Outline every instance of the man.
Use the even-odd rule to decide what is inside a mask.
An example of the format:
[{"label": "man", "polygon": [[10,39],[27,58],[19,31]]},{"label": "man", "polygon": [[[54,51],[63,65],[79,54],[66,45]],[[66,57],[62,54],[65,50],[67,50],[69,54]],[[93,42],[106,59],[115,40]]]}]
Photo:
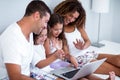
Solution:
[{"label": "man", "polygon": [[10,25],[3,33],[0,37],[0,80],[36,80],[32,78],[30,78],[30,64],[31,64],[37,67],[41,68],[46,66],[58,58],[62,53],[64,54],[62,50],[57,50],[54,55],[44,60],[41,60],[40,56],[35,53],[33,53],[33,46],[32,33],[39,34],[40,34],[41,30],[45,27],[47,27],[47,22],[48,22],[50,17],[50,13],[51,13],[48,7],[44,2],[37,0],[33,1],[31,1],[28,5],[26,9],[26,10],[25,14],[23,18],[17,22]]}]

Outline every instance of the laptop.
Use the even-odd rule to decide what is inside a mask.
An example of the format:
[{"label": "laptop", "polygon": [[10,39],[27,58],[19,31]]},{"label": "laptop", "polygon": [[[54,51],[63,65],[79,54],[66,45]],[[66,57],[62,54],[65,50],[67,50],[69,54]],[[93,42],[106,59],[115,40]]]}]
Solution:
[{"label": "laptop", "polygon": [[93,62],[88,63],[81,67],[77,68],[77,69],[71,66],[58,69],[52,70],[50,73],[54,75],[64,79],[67,80],[76,80],[83,77],[88,75],[96,71],[99,66],[100,68],[100,65],[108,58],[104,58]]}]

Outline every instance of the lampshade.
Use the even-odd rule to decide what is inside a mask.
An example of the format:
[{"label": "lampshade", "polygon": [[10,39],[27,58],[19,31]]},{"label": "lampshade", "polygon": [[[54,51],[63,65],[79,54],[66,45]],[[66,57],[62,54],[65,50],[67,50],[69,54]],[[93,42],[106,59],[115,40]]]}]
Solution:
[{"label": "lampshade", "polygon": [[109,0],[92,0],[92,11],[99,13],[105,13],[109,12]]}]

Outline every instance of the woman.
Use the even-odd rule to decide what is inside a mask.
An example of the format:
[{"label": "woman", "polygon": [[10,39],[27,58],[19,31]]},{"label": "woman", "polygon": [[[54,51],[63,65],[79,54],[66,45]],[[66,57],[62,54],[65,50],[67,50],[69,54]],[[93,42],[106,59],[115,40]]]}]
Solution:
[{"label": "woman", "polygon": [[[66,0],[62,2],[55,7],[54,12],[55,13],[59,14],[64,17],[64,26],[65,34],[67,41],[67,42],[69,46],[70,52],[71,54],[76,56],[77,54],[77,52],[81,52],[81,50],[85,49],[89,47],[91,43],[89,39],[85,30],[85,26],[86,14],[84,9],[81,4],[78,0]],[[113,69],[110,67],[108,71],[106,70],[99,69],[98,68],[97,73],[100,73],[109,74],[110,71],[115,71],[116,74],[120,76],[120,69],[117,67],[116,67],[117,62],[120,62],[118,61],[117,60],[116,64],[113,63],[114,62],[110,60],[112,59],[109,59],[110,57],[114,58],[114,56],[112,55],[101,55],[102,54],[98,55],[98,60],[101,56],[103,57],[101,58],[106,57],[108,58],[107,61],[104,63],[108,62],[106,63],[110,65],[108,66],[114,66],[114,69]],[[104,64],[102,65],[106,66],[108,65]],[[105,67],[101,67],[99,68],[103,68]],[[82,53],[80,54],[83,55]],[[111,62],[112,64],[109,63]],[[119,58],[120,59],[119,57],[116,58]]]}]

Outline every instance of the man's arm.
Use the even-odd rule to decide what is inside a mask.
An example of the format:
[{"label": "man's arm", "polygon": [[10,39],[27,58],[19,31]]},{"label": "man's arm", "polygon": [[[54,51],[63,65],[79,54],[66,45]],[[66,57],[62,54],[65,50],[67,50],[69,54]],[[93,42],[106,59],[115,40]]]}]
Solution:
[{"label": "man's arm", "polygon": [[34,79],[29,77],[21,74],[21,67],[19,65],[8,63],[4,64],[6,65],[7,73],[8,71],[9,80],[36,80]]}]

